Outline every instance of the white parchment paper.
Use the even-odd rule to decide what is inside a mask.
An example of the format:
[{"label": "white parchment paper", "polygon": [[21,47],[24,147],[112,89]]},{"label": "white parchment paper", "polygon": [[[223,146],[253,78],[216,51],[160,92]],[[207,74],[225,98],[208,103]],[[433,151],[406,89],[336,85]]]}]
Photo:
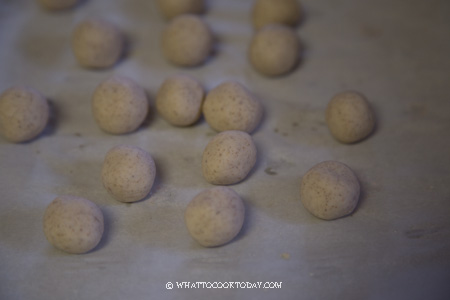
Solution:
[{"label": "white parchment paper", "polygon": [[[191,69],[180,69],[166,62],[160,50],[159,37],[166,23],[153,1],[87,0],[71,11],[52,13],[43,10],[30,0],[0,0],[0,91],[14,84],[26,84],[39,90],[51,101],[52,119],[45,132],[29,143],[11,144],[0,138],[0,299],[369,299],[450,299],[450,17],[450,2],[445,0],[418,1],[414,0],[304,0],[305,20],[297,29],[304,46],[303,61],[294,73],[278,78],[266,78],[255,72],[248,63],[246,51],[252,35],[250,19],[251,1],[210,0],[205,18],[217,37],[215,54],[204,66]],[[201,177],[201,152],[215,133],[203,120],[189,128],[173,128],[154,112],[154,96],[165,77],[183,72],[196,77],[209,89],[230,78],[245,85],[261,99],[265,108],[264,120],[253,136],[259,152],[256,167],[244,182],[232,186],[244,199],[247,211],[243,229],[234,241],[223,247],[207,249],[195,244],[185,228],[183,216],[186,205],[197,193],[211,186]],[[87,198],[99,205],[105,215],[106,229],[103,239],[95,250],[85,255],[69,255],[54,248],[46,241],[42,228],[42,219],[46,207],[57,195],[69,194]],[[362,195],[356,211],[349,217],[327,222],[315,218],[304,209],[299,198],[299,182],[303,174],[315,164],[330,159],[344,162],[354,170],[361,181]],[[96,126],[91,113],[91,96],[96,86],[114,73],[132,77],[147,90],[153,108],[144,126],[132,134],[115,136],[104,133]],[[151,153],[157,164],[157,180],[149,197],[137,203],[125,204],[113,200],[102,186],[100,172],[104,156],[111,147],[124,143],[139,146]],[[102,71],[84,70],[77,65],[70,49],[70,35],[77,22],[92,16],[101,16],[116,23],[129,37],[129,49],[125,58],[113,68]],[[324,121],[324,109],[333,94],[347,89],[358,90],[367,96],[376,113],[377,129],[368,139],[353,145],[342,145],[331,137]],[[179,289],[176,282],[282,282],[281,289],[228,288],[216,289]],[[174,283],[174,289],[166,289],[166,282]]]}]

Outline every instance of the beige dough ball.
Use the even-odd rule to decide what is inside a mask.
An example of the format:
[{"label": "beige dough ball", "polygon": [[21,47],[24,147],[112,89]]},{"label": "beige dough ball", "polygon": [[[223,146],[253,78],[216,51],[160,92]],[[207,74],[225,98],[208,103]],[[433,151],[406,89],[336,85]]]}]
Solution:
[{"label": "beige dough ball", "polygon": [[235,191],[227,187],[214,187],[198,194],[188,205],[185,212],[185,222],[190,235],[200,244],[205,247],[214,247],[223,245],[229,242],[238,234],[242,227],[245,216],[245,207],[243,201]]},{"label": "beige dough ball", "polygon": [[358,92],[349,91],[336,94],[328,104],[326,112],[326,122],[331,133],[337,140],[343,143],[353,143],[361,140],[368,136],[373,131],[375,124],[374,116],[368,102],[364,96]]},{"label": "beige dough ball", "polygon": [[179,15],[188,14],[202,14],[205,10],[205,0],[157,0],[160,10],[166,19],[171,19]]},{"label": "beige dough ball", "polygon": [[41,6],[49,10],[61,10],[70,8],[76,5],[78,1],[79,0],[38,0]]},{"label": "beige dough ball", "polygon": [[209,92],[206,97],[203,107],[203,113],[208,124],[216,131],[237,130],[243,131],[250,133],[258,126],[262,118],[263,112],[263,108],[261,102],[243,86],[239,82],[229,81],[221,84]]},{"label": "beige dough ball", "polygon": [[199,65],[207,59],[212,49],[213,39],[211,31],[205,22],[197,16],[191,15],[180,15],[172,20],[171,22],[164,31],[162,37],[162,47],[165,57],[173,64],[183,67],[191,67]]},{"label": "beige dough ball", "polygon": [[111,195],[117,200],[123,202],[135,202],[141,200],[149,194],[154,182],[156,174],[156,167],[153,159],[149,153],[138,147],[124,145],[120,145],[111,149],[106,155],[102,169],[102,181],[104,186]]},{"label": "beige dough ball", "polygon": [[305,208],[316,217],[327,220],[331,220],[345,216],[351,213],[357,205],[360,193],[360,185],[358,179],[350,168],[344,164],[336,161],[326,161],[316,165],[307,172],[303,177],[301,181],[300,194],[301,200]]},{"label": "beige dough ball", "polygon": [[256,147],[251,136],[245,132],[239,131],[225,131],[216,135],[208,144],[203,152],[202,161],[202,169],[204,178],[211,184],[220,185],[227,185],[237,183],[243,180],[251,170],[255,164],[257,156],[257,152]]},{"label": "beige dough ball", "polygon": [[3,137],[12,142],[16,143],[28,141],[39,135],[45,128],[49,118],[49,106],[47,101],[41,93],[34,89],[28,87],[18,86],[9,88],[0,95],[0,132]]},{"label": "beige dough ball", "polygon": [[176,75],[168,78],[164,81],[158,92],[156,100],[156,107],[159,114],[170,123],[176,126],[189,126],[196,122],[201,117],[201,111],[204,95],[204,90],[201,84],[195,79],[186,75]]},{"label": "beige dough ball", "polygon": [[294,30],[285,26],[276,24],[266,26],[257,32],[253,37],[250,45],[248,54],[250,62],[255,69],[262,74],[268,76],[276,76],[285,74],[293,70],[299,61],[301,49],[299,38]]},{"label": "beige dough ball", "polygon": [[300,21],[302,16],[302,12],[300,4],[297,0],[256,0],[254,3],[252,13],[252,19],[253,25],[255,29],[259,29],[268,24],[274,24],[274,23],[287,25],[288,26],[296,26]]},{"label": "beige dough ball", "polygon": [[96,204],[86,199],[73,196],[59,196],[50,203],[45,212],[44,217],[44,232],[48,241],[57,248],[66,252],[76,254],[86,253],[96,247],[102,237],[104,229],[104,219],[101,211]]},{"label": "beige dough ball", "polygon": [[112,134],[122,134],[131,132],[137,129],[142,123],[146,117],[149,109],[149,104],[144,89],[139,86],[135,81],[127,77],[116,75],[102,82],[96,89],[93,95],[92,104],[93,115],[99,127],[105,131]]},{"label": "beige dough ball", "polygon": [[75,57],[81,66],[87,68],[107,68],[113,66],[119,59],[123,52],[124,44],[124,37],[121,31],[113,24],[107,21],[99,19],[89,19],[78,24],[74,31],[72,39],[72,46]]}]

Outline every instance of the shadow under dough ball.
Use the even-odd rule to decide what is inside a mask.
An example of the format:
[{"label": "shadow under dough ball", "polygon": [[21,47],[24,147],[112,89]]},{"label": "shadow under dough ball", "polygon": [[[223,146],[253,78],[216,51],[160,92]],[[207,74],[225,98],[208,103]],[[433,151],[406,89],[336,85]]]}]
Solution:
[{"label": "shadow under dough ball", "polygon": [[300,188],[300,198],[305,208],[312,214],[320,219],[331,220],[345,216],[353,212],[358,202],[360,194],[360,185],[356,176],[352,170],[344,164],[336,161],[325,161],[314,166],[302,177]]},{"label": "shadow under dough ball", "polygon": [[347,91],[335,95],[328,104],[326,111],[326,122],[331,133],[337,140],[343,143],[352,143],[360,141],[369,135],[373,130],[375,126],[375,119],[369,103],[363,95],[357,92],[351,91]]},{"label": "shadow under dough ball", "polygon": [[100,19],[89,19],[78,24],[74,31],[72,38],[72,46],[75,57],[79,64],[83,67],[97,69],[112,67],[119,59],[123,52],[124,46],[124,35],[113,23]]},{"label": "shadow under dough ball", "polygon": [[130,78],[123,76],[115,75],[110,78],[102,82],[96,89],[92,98],[92,107],[94,119],[100,128],[105,131],[112,134],[125,134],[136,130],[143,122],[148,114],[149,104],[144,89],[138,85],[135,81]]},{"label": "shadow under dough ball", "polygon": [[302,10],[300,4],[298,0],[256,0],[253,5],[252,12],[252,21],[254,29],[259,29],[269,24],[282,24],[293,27],[297,25],[301,21],[302,15]]},{"label": "shadow under dough ball", "polygon": [[220,185],[225,185],[234,184],[239,182],[246,178],[249,173],[256,163],[257,155],[257,150],[252,138],[248,133],[241,131],[224,131],[212,138],[204,150],[202,157],[202,170],[204,178],[211,184]]},{"label": "shadow under dough ball", "polygon": [[205,247],[215,247],[223,245],[231,241],[241,231],[245,216],[245,207],[243,202],[239,195],[233,190],[227,187],[213,187],[202,192],[192,199],[188,205],[185,212],[185,222],[190,235],[200,244]]},{"label": "shadow under dough ball", "polygon": [[167,60],[176,65],[183,67],[193,67],[204,63],[211,53],[213,44],[213,37],[211,31],[205,22],[200,17],[192,15],[180,15],[171,21],[162,34],[162,50]]},{"label": "shadow under dough ball", "polygon": [[44,232],[47,239],[53,246],[68,253],[77,254],[85,253],[95,248],[100,241],[104,231],[104,219],[101,211],[96,204],[86,199],[78,197],[65,195],[55,198],[48,206],[44,215]]},{"label": "shadow under dough ball", "polygon": [[255,33],[251,41],[248,53],[249,60],[254,68],[255,69],[262,74],[268,76],[278,76],[288,73],[293,70],[298,63],[300,58],[301,46],[300,40],[296,32],[291,28],[278,24],[272,24],[264,27]]},{"label": "shadow under dough ball", "polygon": [[0,95],[0,132],[3,137],[11,142],[18,143],[28,141],[39,135],[45,128],[48,122],[49,116],[49,106],[45,97],[39,92],[33,88],[22,86],[16,86],[8,89]]},{"label": "shadow under dough ball", "polygon": [[185,14],[200,14],[204,13],[205,9],[205,0],[158,0],[157,2],[160,10],[163,15],[166,19],[172,19],[177,16]]}]

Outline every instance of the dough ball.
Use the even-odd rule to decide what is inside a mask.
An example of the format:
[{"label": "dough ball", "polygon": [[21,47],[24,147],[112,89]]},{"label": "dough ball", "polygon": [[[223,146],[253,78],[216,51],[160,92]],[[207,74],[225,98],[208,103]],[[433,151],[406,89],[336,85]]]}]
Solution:
[{"label": "dough ball", "polygon": [[93,115],[100,128],[109,133],[114,134],[122,134],[131,132],[137,129],[142,123],[146,117],[149,109],[148,101],[144,89],[139,86],[134,80],[123,76],[116,75],[102,82],[96,89],[93,95],[92,102]]},{"label": "dough ball", "polygon": [[205,22],[197,16],[191,15],[180,15],[172,20],[163,33],[162,38],[162,46],[165,57],[173,64],[183,67],[191,67],[199,65],[207,59],[212,49],[213,39],[211,31]]},{"label": "dough ball", "polygon": [[187,228],[191,236],[200,244],[205,247],[214,247],[223,245],[229,242],[238,234],[242,227],[245,216],[245,207],[243,201],[235,191],[227,187],[214,187],[198,194],[188,205],[185,212],[185,220]]},{"label": "dough ball", "polygon": [[293,70],[299,61],[301,49],[299,38],[294,30],[285,26],[277,24],[267,25],[267,26],[256,32],[252,39],[249,49],[249,58],[252,65],[257,71],[266,76],[276,76],[285,74]]},{"label": "dough ball", "polygon": [[123,52],[124,44],[124,37],[121,31],[113,24],[107,21],[99,19],[89,19],[78,24],[73,34],[72,41],[73,52],[78,62],[82,67],[89,68],[107,68],[113,66],[119,59]]},{"label": "dough ball", "polygon": [[167,78],[159,89],[156,100],[156,107],[159,114],[170,123],[177,126],[189,126],[196,122],[201,117],[201,111],[204,95],[204,90],[201,84],[195,79],[186,75],[177,75]]},{"label": "dough ball", "polygon": [[351,213],[357,205],[360,193],[360,186],[357,178],[351,169],[344,164],[336,161],[326,161],[316,165],[307,172],[303,177],[301,181],[300,194],[301,200],[305,208],[316,217],[327,220],[331,220],[345,216]]},{"label": "dough ball", "polygon": [[237,130],[243,131],[250,133],[258,126],[262,118],[263,112],[263,108],[260,101],[238,82],[230,81],[221,84],[208,93],[203,106],[203,113],[208,124],[216,131]]},{"label": "dough ball", "polygon": [[349,91],[336,94],[328,104],[326,112],[326,122],[331,133],[337,140],[343,143],[353,143],[361,140],[368,136],[373,131],[375,124],[374,116],[368,102],[364,96],[358,92]]},{"label": "dough ball", "polygon": [[211,184],[220,185],[227,185],[237,183],[243,180],[248,174],[255,164],[257,156],[257,152],[256,147],[251,136],[245,132],[239,131],[225,131],[215,136],[208,144],[203,152],[202,161],[202,169],[204,178]]},{"label": "dough ball", "polygon": [[202,14],[205,10],[205,0],[158,0],[158,3],[160,10],[166,19],[171,19],[179,15],[188,14]]},{"label": "dough ball", "polygon": [[274,23],[287,25],[288,26],[296,26],[300,22],[302,15],[302,10],[300,5],[297,0],[256,0],[254,3],[252,13],[252,19],[253,25],[255,29],[259,29],[268,24],[274,24]]},{"label": "dough ball", "polygon": [[113,148],[107,153],[103,164],[102,173],[102,181],[104,186],[111,195],[117,200],[123,202],[135,202],[141,200],[149,194],[154,182],[156,174],[156,169],[154,161],[149,153],[138,147],[124,145],[120,145]]},{"label": "dough ball", "polygon": [[44,232],[48,241],[57,248],[66,252],[76,254],[86,253],[96,247],[102,237],[104,229],[104,219],[101,211],[96,204],[86,199],[74,196],[59,196],[52,201],[47,208],[44,215]]},{"label": "dough ball", "polygon": [[47,101],[41,93],[34,89],[22,86],[18,86],[9,88],[0,95],[0,132],[3,137],[12,142],[16,143],[28,141],[39,135],[45,128],[49,118],[49,106]]},{"label": "dough ball", "polygon": [[41,6],[49,10],[61,10],[70,8],[76,5],[78,1],[79,0],[38,0]]}]

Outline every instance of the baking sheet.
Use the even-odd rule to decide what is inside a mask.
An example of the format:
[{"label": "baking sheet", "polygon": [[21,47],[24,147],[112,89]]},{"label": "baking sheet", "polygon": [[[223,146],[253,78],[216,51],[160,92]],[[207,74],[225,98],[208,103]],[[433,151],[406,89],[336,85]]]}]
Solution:
[{"label": "baking sheet", "polygon": [[[206,20],[217,36],[216,54],[203,66],[191,69],[179,69],[164,61],[159,45],[159,36],[165,24],[153,1],[86,0],[74,10],[57,13],[42,11],[33,0],[1,0],[0,8],[0,91],[14,84],[26,84],[36,88],[51,100],[52,119],[44,134],[29,143],[11,144],[0,138],[0,299],[196,299],[200,298],[315,299],[450,299],[450,116],[450,59],[450,2],[445,0],[419,1],[304,0],[305,20],[298,29],[304,48],[302,63],[292,74],[279,78],[265,78],[254,71],[247,61],[246,50],[252,34],[249,15],[251,1],[209,0]],[[191,239],[184,225],[183,215],[186,205],[197,193],[211,186],[201,177],[201,152],[214,134],[204,120],[189,128],[176,128],[169,125],[152,110],[144,126],[134,133],[121,136],[107,135],[96,126],[90,108],[90,98],[97,84],[113,74],[122,74],[133,78],[147,90],[152,107],[158,87],[167,76],[181,72],[195,76],[209,89],[228,79],[238,80],[259,96],[265,107],[264,120],[253,136],[259,152],[257,164],[246,181],[232,186],[244,199],[247,211],[244,227],[236,239],[224,247],[204,249]],[[46,206],[61,193],[88,198],[99,205],[105,216],[106,230],[100,246],[86,255],[70,255],[53,248],[46,240],[42,230],[42,219]],[[341,161],[353,168],[362,183],[362,195],[357,209],[352,216],[329,222],[316,219],[302,207],[299,197],[299,182],[302,175],[315,164],[330,159]],[[157,164],[157,180],[149,198],[137,203],[125,204],[113,200],[101,185],[100,172],[105,153],[114,146],[123,143],[139,146],[150,152]],[[78,22],[89,16],[102,16],[114,22],[126,32],[131,44],[127,56],[112,69],[101,71],[84,70],[76,64],[70,49],[70,33]],[[372,104],[377,118],[377,129],[371,137],[354,145],[339,144],[330,135],[324,122],[324,110],[329,99],[336,93],[348,89],[362,91]],[[176,282],[281,282],[281,288],[271,289],[241,288],[178,288]],[[165,289],[168,282],[174,283],[174,289]]]}]

